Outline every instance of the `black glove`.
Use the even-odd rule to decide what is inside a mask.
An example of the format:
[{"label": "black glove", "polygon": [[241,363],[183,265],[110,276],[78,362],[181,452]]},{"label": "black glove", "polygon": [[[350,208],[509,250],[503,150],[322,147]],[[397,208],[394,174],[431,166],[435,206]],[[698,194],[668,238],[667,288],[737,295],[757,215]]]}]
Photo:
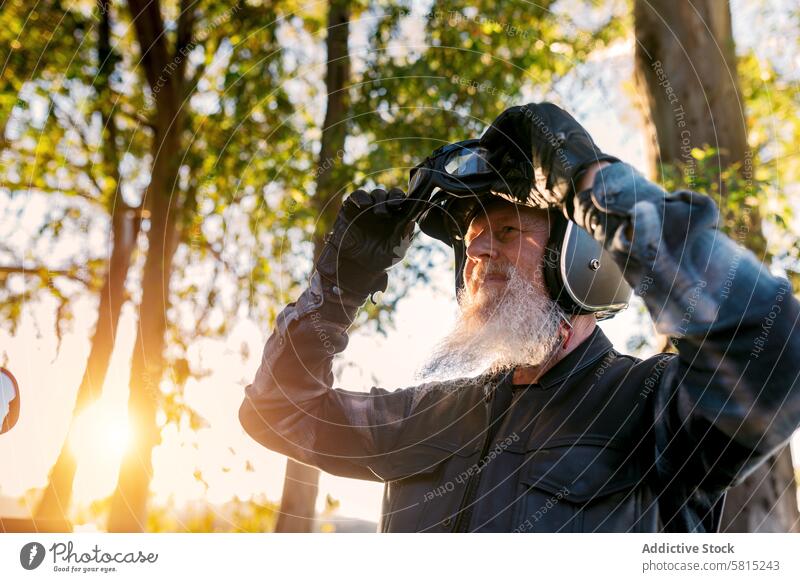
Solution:
[{"label": "black glove", "polygon": [[363,190],[356,190],[347,197],[337,217],[332,230],[325,238],[325,244],[316,263],[316,268],[326,287],[337,295],[346,294],[359,305],[372,293],[385,290],[388,282],[387,270],[401,260],[410,245],[414,227],[414,218],[411,214],[411,203],[400,189],[394,188],[388,191],[376,189],[368,193]]},{"label": "black glove", "polygon": [[493,187],[494,191],[507,194],[515,201],[542,208],[563,207],[564,203],[571,204],[572,195],[583,172],[596,162],[603,161],[618,162],[618,159],[601,152],[588,133],[570,114],[552,103],[534,103],[509,108],[499,115],[481,138],[480,142],[489,152],[489,161],[502,177]]}]

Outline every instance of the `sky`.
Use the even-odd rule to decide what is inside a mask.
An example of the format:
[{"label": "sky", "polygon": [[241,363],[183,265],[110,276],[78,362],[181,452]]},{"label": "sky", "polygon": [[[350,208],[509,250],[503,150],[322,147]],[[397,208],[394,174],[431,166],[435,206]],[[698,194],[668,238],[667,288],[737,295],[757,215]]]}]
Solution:
[{"label": "sky", "polygon": [[[179,505],[198,499],[220,504],[235,496],[244,499],[263,494],[277,502],[282,490],[285,458],[260,447],[241,430],[237,415],[245,386],[255,374],[268,331],[247,320],[236,323],[226,341],[203,340],[192,346],[191,356],[212,374],[187,381],[186,400],[206,421],[206,427],[194,433],[188,426],[168,426],[162,433],[162,444],[154,451],[153,503]],[[89,349],[89,339],[96,315],[94,302],[86,299],[77,306],[73,332],[66,335],[58,353],[53,332],[53,303],[45,301],[26,310],[18,333],[13,337],[0,330],[0,360],[15,373],[22,390],[22,414],[17,428],[0,438],[0,467],[11,468],[0,472],[0,514],[27,514],[32,507],[10,507],[7,497],[19,497],[31,488],[42,487],[67,431],[71,409]],[[456,315],[449,265],[439,266],[432,288],[414,287],[398,308],[395,327],[384,337],[362,329],[353,334],[348,350],[337,362],[337,386],[366,391],[375,383],[390,389],[416,384],[415,373],[433,346],[448,331]],[[558,90],[563,106],[573,109],[604,151],[610,152],[639,167],[645,167],[645,147],[640,121],[626,89],[632,74],[632,41],[622,41],[571,75]],[[75,486],[75,502],[79,506],[110,494],[115,486],[120,454],[128,438],[125,416],[130,357],[136,326],[134,309],[128,304],[123,311],[118,340],[101,400],[83,415],[71,443],[80,461]],[[323,474],[320,484],[319,510],[328,494],[340,502],[339,515],[378,520],[382,487],[378,484],[345,479]],[[26,214],[19,222],[0,224],[0,237],[31,237],[31,225],[46,201],[35,197],[11,199],[0,189],[0,217],[24,204]],[[626,339],[644,325],[649,332],[651,324],[640,316],[641,304],[636,300],[626,312],[601,325],[619,351],[627,352]],[[753,36],[743,33],[743,22],[767,17],[752,10],[753,3],[738,1],[733,3],[738,40],[748,44]],[[354,46],[367,29],[354,26]],[[240,347],[246,345],[250,356],[242,358]],[[194,477],[199,469],[202,481]]]}]

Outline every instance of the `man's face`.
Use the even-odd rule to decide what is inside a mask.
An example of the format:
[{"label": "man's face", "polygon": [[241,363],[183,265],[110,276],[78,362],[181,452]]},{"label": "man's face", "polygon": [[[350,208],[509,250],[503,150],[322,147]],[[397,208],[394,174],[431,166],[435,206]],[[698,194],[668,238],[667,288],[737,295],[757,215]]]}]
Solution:
[{"label": "man's face", "polygon": [[465,292],[473,298],[479,295],[494,297],[501,295],[508,282],[508,268],[513,267],[522,279],[532,284],[545,296],[549,297],[543,280],[541,268],[546,244],[549,236],[549,218],[545,211],[515,205],[501,200],[493,203],[471,221],[464,239],[467,257],[463,275]]},{"label": "man's face", "polygon": [[421,376],[428,380],[467,377],[488,370],[496,371],[520,366],[527,367],[540,365],[554,353],[560,341],[563,312],[550,297],[543,280],[541,267],[549,231],[548,214],[542,211],[520,207],[497,200],[469,225],[465,238],[467,257],[464,272],[464,289],[459,296],[460,313],[453,329],[438,345],[421,371]]}]

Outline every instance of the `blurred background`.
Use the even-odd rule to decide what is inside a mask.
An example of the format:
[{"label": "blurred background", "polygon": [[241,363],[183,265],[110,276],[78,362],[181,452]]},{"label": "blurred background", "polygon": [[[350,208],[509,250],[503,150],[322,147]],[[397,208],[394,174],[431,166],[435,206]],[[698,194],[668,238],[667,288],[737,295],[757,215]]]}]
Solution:
[{"label": "blurred background", "polygon": [[[357,187],[406,186],[409,169],[442,144],[478,136],[503,108],[548,99],[571,111],[601,146],[670,188],[689,187],[711,195],[722,209],[723,229],[800,288],[800,139],[800,9],[793,0],[702,0],[380,1],[6,0],[0,2],[0,365],[14,372],[23,395],[19,424],[0,441],[0,529],[123,531],[374,531],[380,512],[381,484],[334,478],[257,446],[240,428],[237,412],[277,313],[300,293],[310,272],[313,257],[344,196]],[[404,263],[392,272],[389,291],[361,314],[347,351],[336,360],[337,385],[351,389],[413,386],[419,364],[455,318],[451,257],[444,246],[420,235]],[[729,531],[787,531],[798,526],[796,458],[787,447],[731,494],[723,527]],[[657,337],[642,304],[635,301],[625,313],[602,326],[619,350],[644,357],[667,348],[669,338]]]}]

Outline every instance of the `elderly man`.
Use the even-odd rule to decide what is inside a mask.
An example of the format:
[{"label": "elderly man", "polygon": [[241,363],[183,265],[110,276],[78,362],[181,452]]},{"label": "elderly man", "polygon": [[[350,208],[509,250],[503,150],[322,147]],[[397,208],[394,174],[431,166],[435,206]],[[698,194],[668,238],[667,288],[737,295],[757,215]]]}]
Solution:
[{"label": "elderly man", "polygon": [[[478,532],[715,531],[726,492],[785,443],[800,423],[800,335],[796,330],[800,309],[787,281],[772,276],[755,258],[716,229],[717,211],[710,198],[684,190],[670,195],[615,158],[602,154],[580,125],[564,111],[550,104],[532,104],[504,111],[480,140],[499,178],[488,197],[449,199],[420,216],[419,205],[398,190],[355,191],[345,202],[306,291],[280,314],[252,386],[247,387],[239,418],[248,433],[266,447],[337,475],[385,482],[381,532]],[[332,358],[348,344],[346,332],[359,307],[372,293],[386,288],[386,270],[402,257],[415,222],[455,248],[460,319],[423,369],[430,381],[408,389],[364,393],[333,389]],[[644,361],[617,353],[595,322],[615,310],[594,312],[564,303],[549,273],[548,249],[560,248],[567,220],[589,232],[624,273],[624,278],[643,299],[660,332],[675,338],[678,354],[660,354]]]}]

